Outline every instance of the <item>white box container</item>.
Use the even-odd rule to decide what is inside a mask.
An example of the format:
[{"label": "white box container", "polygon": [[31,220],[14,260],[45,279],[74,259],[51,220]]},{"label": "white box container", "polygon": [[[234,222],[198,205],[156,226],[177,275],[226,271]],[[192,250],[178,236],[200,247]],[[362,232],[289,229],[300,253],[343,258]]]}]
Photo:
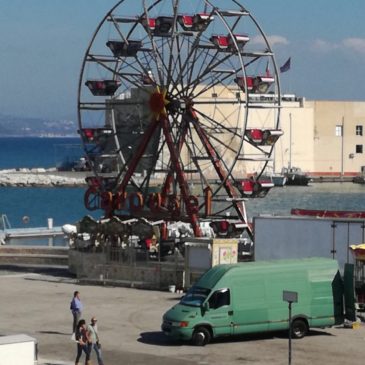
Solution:
[{"label": "white box container", "polygon": [[37,352],[37,341],[36,339],[24,334],[16,334],[18,335],[0,336],[0,365],[36,365],[38,361],[37,360],[38,355]]}]

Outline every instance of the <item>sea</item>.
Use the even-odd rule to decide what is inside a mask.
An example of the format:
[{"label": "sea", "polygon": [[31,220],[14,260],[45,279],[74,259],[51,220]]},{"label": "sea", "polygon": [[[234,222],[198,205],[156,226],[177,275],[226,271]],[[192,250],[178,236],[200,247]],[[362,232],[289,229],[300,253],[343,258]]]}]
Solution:
[{"label": "sea", "polygon": [[[29,187],[25,188],[5,187],[0,187],[0,215],[6,214],[12,228],[41,227],[47,226],[48,218],[53,218],[53,226],[61,226],[65,224],[75,224],[86,215],[90,215],[95,218],[100,218],[102,211],[90,212],[84,206],[83,199],[85,188],[49,188]],[[271,214],[272,215],[285,216],[290,215],[291,208],[312,209],[337,210],[365,211],[365,186],[349,182],[341,183],[312,183],[306,187],[298,186],[275,187],[263,198],[250,199],[245,203],[249,220],[254,216]],[[58,138],[38,137],[16,138],[0,137],[0,170],[15,168],[35,168],[39,167],[52,168],[68,159],[77,158],[83,155],[79,138]]]},{"label": "sea", "polygon": [[[53,226],[61,226],[65,224],[73,224],[86,215],[95,216],[84,207],[83,202],[84,188],[20,187],[0,187],[0,215],[5,214],[10,222],[12,228],[23,228],[46,227],[48,223],[48,218],[53,218]],[[0,137],[0,170],[18,168],[51,168],[73,159],[81,158],[82,152],[80,139],[76,138],[6,137]]]}]

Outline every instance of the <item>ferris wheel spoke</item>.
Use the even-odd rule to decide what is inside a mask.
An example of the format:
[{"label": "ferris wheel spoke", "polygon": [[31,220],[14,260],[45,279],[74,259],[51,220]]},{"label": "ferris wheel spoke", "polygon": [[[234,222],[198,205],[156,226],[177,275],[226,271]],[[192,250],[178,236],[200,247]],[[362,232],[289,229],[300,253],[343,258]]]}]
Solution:
[{"label": "ferris wheel spoke", "polygon": [[[204,58],[202,59],[196,55],[191,63],[191,67],[185,70],[187,71],[181,76],[187,79],[185,86],[183,86],[180,91],[179,89],[178,95],[184,95],[189,93],[190,95],[194,92],[195,83],[191,81],[191,78],[192,80],[196,65],[199,63],[200,65],[199,70],[195,74],[200,75],[204,66],[209,65],[219,56],[219,52],[216,52],[213,56],[212,54],[211,56],[209,51],[205,50]],[[210,54],[211,58],[209,60],[207,59]],[[198,50],[196,50],[197,54]],[[199,60],[199,62],[196,61]],[[209,74],[208,72],[207,75]]]},{"label": "ferris wheel spoke", "polygon": [[[187,71],[187,84],[190,85],[192,80],[196,65],[197,66],[200,62],[200,67],[197,73],[195,74],[199,75],[202,71],[202,67],[203,68],[205,64],[209,64],[214,61],[217,56],[218,56],[219,52],[217,52],[211,56],[211,59],[207,63],[207,59],[210,54],[210,51],[206,49],[204,50],[199,49],[199,47],[196,47],[194,52],[192,54],[191,66]],[[200,53],[204,53],[204,58],[201,58],[202,54]]]},{"label": "ferris wheel spoke", "polygon": [[[137,57],[136,61],[141,69],[143,74],[141,76],[142,78],[146,78],[146,81],[152,85],[156,86],[156,82],[154,77],[151,75],[152,77],[149,75],[151,68],[147,68]],[[149,63],[146,54],[143,54],[143,57],[146,64],[147,66]]]},{"label": "ferris wheel spoke", "polygon": [[172,164],[176,173],[176,177],[179,184],[182,195],[187,211],[190,216],[192,226],[194,231],[198,236],[202,233],[199,225],[199,220],[197,214],[194,210],[191,204],[190,199],[190,192],[188,184],[185,176],[183,172],[182,165],[179,156],[173,143],[173,139],[171,138],[171,134],[167,117],[162,119],[162,128],[166,139],[167,145],[169,149]]},{"label": "ferris wheel spoke", "polygon": [[[114,26],[114,27],[121,39],[128,44],[128,35],[126,38],[123,33],[120,29],[119,24],[117,20],[113,15],[114,14],[109,14],[109,20]],[[134,25],[133,30],[135,26],[136,25]]]},{"label": "ferris wheel spoke", "polygon": [[239,153],[238,152],[238,151],[234,149],[234,148],[217,137],[216,134],[217,134],[215,129],[210,129],[213,131],[211,132],[210,133],[208,128],[205,128],[205,131],[208,137],[212,140],[216,141],[216,143],[223,147],[225,150],[233,152],[235,154]]},{"label": "ferris wheel spoke", "polygon": [[[100,58],[102,57],[89,54],[88,56],[90,61],[95,63],[97,64],[106,70],[113,74],[115,74],[115,70],[114,69],[107,65],[105,61],[109,61],[108,60],[107,58]],[[116,63],[115,59],[111,59],[110,63],[111,62]]]},{"label": "ferris wheel spoke", "polygon": [[191,117],[191,124],[193,125],[199,139],[200,143],[203,147],[208,155],[214,166],[220,178],[228,172],[227,166],[225,162],[217,148],[212,142],[211,144],[211,139],[216,140],[221,147],[224,143],[215,137],[212,137],[212,134],[208,132],[208,130],[200,121],[197,117]]},{"label": "ferris wheel spoke", "polygon": [[[199,45],[200,40],[202,36],[204,33],[204,28],[200,29],[196,35],[193,43],[186,57],[185,58],[185,63],[184,61],[183,66],[180,70],[179,74],[177,75],[177,79],[181,79],[181,78],[185,71],[188,67],[191,62],[190,60],[195,50]],[[212,16],[214,12],[214,7],[213,10],[209,15],[209,18],[212,17]]]},{"label": "ferris wheel spoke", "polygon": [[[208,82],[205,87],[197,93],[194,94],[194,97],[197,98],[201,95],[204,94],[215,87],[216,86],[220,84],[224,84],[224,81],[228,80],[235,72],[236,71],[232,71],[232,72],[223,73],[215,75],[214,76],[214,77],[209,84]],[[202,80],[203,82],[204,85],[204,80]],[[220,77],[221,75],[221,79]]]},{"label": "ferris wheel spoke", "polygon": [[[183,50],[182,49],[183,44],[180,44],[180,42],[177,42],[178,54],[177,60],[178,62],[178,68],[174,70],[176,70],[176,72],[178,72],[175,78],[175,82],[173,86],[173,90],[177,90],[177,85],[183,85],[183,77],[181,73],[182,68],[184,64],[183,60],[182,59],[182,54],[181,54]],[[183,38],[179,38],[181,39],[181,42],[183,42]]]},{"label": "ferris wheel spoke", "polygon": [[[222,159],[219,158],[219,154],[214,148],[210,141],[205,132],[202,128],[197,118],[192,117],[192,122],[198,135],[206,149],[207,154],[211,157],[213,165],[216,171],[222,182],[222,186],[224,187],[229,197],[234,199],[239,197],[235,189],[229,179],[230,171],[227,172],[223,166]],[[241,219],[244,219],[244,215],[242,210],[239,206],[235,204],[235,208]],[[213,195],[218,193],[219,187]]]},{"label": "ferris wheel spoke", "polygon": [[175,33],[177,25],[177,19],[179,4],[180,0],[175,0],[173,6],[173,11],[174,17],[172,27],[173,33],[171,38],[170,51],[168,62],[167,73],[166,85],[166,89],[168,89],[172,78],[172,69],[174,54],[173,50],[174,50],[175,41],[177,43],[178,43],[177,36],[177,34]]},{"label": "ferris wheel spoke", "polygon": [[[237,131],[241,129],[234,127],[227,127],[224,123],[223,125],[224,120],[221,122],[216,121],[214,118],[210,117],[205,113],[198,109],[194,108],[194,111],[208,121],[213,124],[213,126],[219,130],[221,130],[231,134],[232,136],[237,137],[240,139],[243,138],[242,134],[237,132]],[[226,118],[225,115],[224,118]]]},{"label": "ferris wheel spoke", "polygon": [[222,64],[232,56],[230,54],[223,57],[215,63],[213,65],[211,64],[208,65],[202,73],[197,76],[194,81],[191,85],[192,87],[191,92],[192,94],[195,89],[197,87],[198,87],[201,82],[205,77],[206,76],[215,69]]},{"label": "ferris wheel spoke", "polygon": [[[152,46],[152,57],[156,65],[156,68],[158,77],[158,81],[159,85],[163,85],[163,78],[162,69],[161,65],[163,64],[163,59],[160,58],[160,55],[158,51],[158,48],[155,43],[154,38],[149,27],[147,27],[147,34]],[[144,13],[144,17],[147,23],[148,24],[150,20],[148,13],[153,7],[149,9],[147,9],[145,1],[143,1]],[[161,1],[156,1],[156,5]]]},{"label": "ferris wheel spoke", "polygon": [[180,80],[175,77],[174,77],[177,71],[175,71],[181,67],[181,60],[180,55],[175,56],[177,57],[171,57],[171,63],[172,61],[171,70],[171,74],[167,81],[167,82],[165,87],[167,91],[168,89],[169,95],[174,95],[175,98],[177,96],[176,92],[179,88],[180,84],[181,86],[184,80]]},{"label": "ferris wheel spoke", "polygon": [[[186,93],[189,89],[191,82],[191,80],[196,64],[194,61],[196,57],[194,56],[193,62],[192,60],[190,69],[185,67],[188,61],[185,61],[184,65],[181,67],[182,62],[180,61],[179,66],[180,64],[180,71],[178,75],[177,81],[180,81],[180,84],[176,83],[173,90],[177,91],[176,92],[176,95],[179,96],[186,94]],[[204,57],[205,58],[198,60],[204,64],[208,55],[208,51],[205,51],[205,53]],[[198,52],[198,49],[196,49],[196,52]],[[186,82],[183,81],[185,78]]]}]

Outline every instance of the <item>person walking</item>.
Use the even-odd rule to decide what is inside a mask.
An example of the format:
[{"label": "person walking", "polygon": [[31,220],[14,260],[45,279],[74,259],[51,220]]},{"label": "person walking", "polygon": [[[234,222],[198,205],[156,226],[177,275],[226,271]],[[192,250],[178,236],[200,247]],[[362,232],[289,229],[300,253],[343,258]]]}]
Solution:
[{"label": "person walking", "polygon": [[72,313],[73,317],[73,323],[72,327],[73,333],[76,333],[77,325],[81,317],[83,308],[83,305],[80,298],[80,292],[75,290],[73,298],[70,305],[70,309]]},{"label": "person walking", "polygon": [[84,319],[80,319],[76,327],[76,331],[75,336],[77,343],[77,353],[75,361],[75,365],[79,365],[79,361],[83,351],[85,354],[85,365],[91,365],[90,358],[90,357],[92,346],[90,335],[89,331],[87,329],[86,322]]},{"label": "person walking", "polygon": [[97,321],[96,317],[91,317],[91,322],[87,328],[88,331],[90,335],[90,339],[92,344],[90,350],[91,352],[93,348],[94,349],[96,353],[98,364],[99,365],[104,365],[102,357],[101,349],[101,345],[99,341],[99,338],[97,328]]}]

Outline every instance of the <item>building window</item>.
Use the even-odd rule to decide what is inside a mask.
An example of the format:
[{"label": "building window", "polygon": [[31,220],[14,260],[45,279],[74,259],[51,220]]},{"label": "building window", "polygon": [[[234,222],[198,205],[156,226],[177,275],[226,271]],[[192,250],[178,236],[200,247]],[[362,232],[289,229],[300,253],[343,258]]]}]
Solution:
[{"label": "building window", "polygon": [[362,154],[363,152],[363,145],[356,145],[356,153]]},{"label": "building window", "polygon": [[356,135],[358,136],[362,136],[363,134],[363,126],[361,125],[356,125]]},{"label": "building window", "polygon": [[335,134],[336,136],[341,137],[342,137],[342,125],[336,125]]}]

